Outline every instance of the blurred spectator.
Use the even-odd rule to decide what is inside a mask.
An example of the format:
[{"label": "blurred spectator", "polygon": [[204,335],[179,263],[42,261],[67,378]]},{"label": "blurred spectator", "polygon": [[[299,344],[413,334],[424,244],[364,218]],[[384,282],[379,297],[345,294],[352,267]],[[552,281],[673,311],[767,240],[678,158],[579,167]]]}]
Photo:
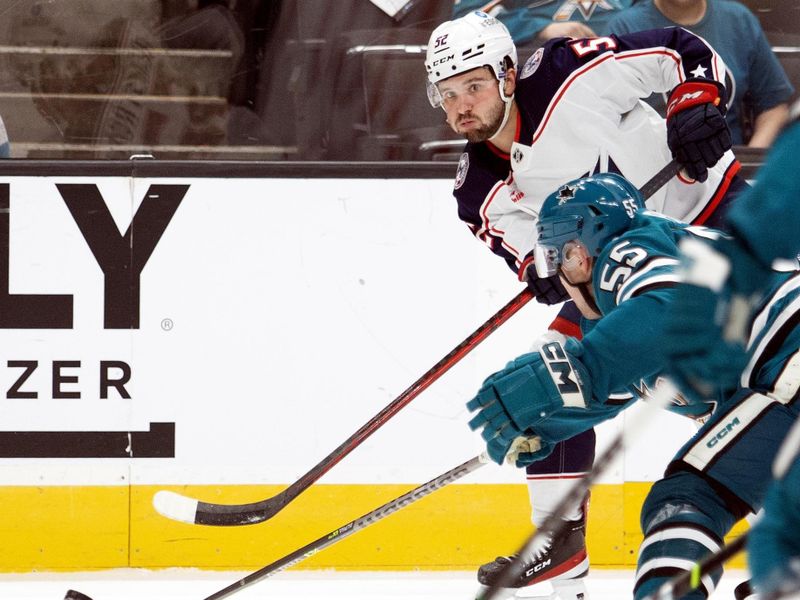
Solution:
[{"label": "blurred spectator", "polygon": [[598,0],[587,2],[556,0],[535,2],[531,0],[455,0],[453,18],[461,17],[474,10],[480,10],[498,18],[509,30],[517,46],[530,43],[540,44],[552,38],[565,36],[577,38],[602,36],[608,34],[608,25],[612,16],[631,5],[634,0]]},{"label": "blurred spectator", "polygon": [[[768,147],[789,117],[788,101],[794,93],[794,89],[772,50],[756,16],[747,7],[733,0],[640,0],[610,20],[609,28],[612,33],[619,34],[678,25],[686,28],[705,39],[722,57],[733,80],[733,97],[728,99],[729,107],[727,118],[734,145],[746,144],[755,147]],[[746,131],[746,110],[752,111],[752,132]]]},{"label": "blurred spectator", "polygon": [[[225,1],[201,1],[193,8],[189,6],[184,7],[184,12],[166,19],[159,31],[162,43],[165,48],[180,49],[229,50],[232,55],[231,64],[235,66],[243,59],[245,44],[245,34]],[[165,8],[165,17],[176,10],[173,4],[170,12]]]},{"label": "blurred spectator", "polygon": [[231,52],[230,70],[225,78],[225,95],[228,101],[227,120],[227,142],[234,144],[257,143],[263,125],[256,111],[260,79],[265,71],[269,75],[269,61],[264,61],[266,45],[271,37],[283,4],[282,0],[164,0],[163,11],[164,22],[160,30],[163,45],[168,48],[185,49],[227,50]]}]

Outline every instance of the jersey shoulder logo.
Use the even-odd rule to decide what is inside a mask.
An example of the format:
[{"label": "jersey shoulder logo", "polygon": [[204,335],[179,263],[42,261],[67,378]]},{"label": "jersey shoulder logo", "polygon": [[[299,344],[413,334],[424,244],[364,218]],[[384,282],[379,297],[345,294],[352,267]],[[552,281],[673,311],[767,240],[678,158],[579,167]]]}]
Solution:
[{"label": "jersey shoulder logo", "polygon": [[526,78],[532,75],[537,70],[541,63],[544,51],[544,48],[540,48],[532,55],[531,55],[525,63],[520,74],[520,79]]},{"label": "jersey shoulder logo", "polygon": [[455,178],[454,189],[459,189],[463,184],[466,178],[469,166],[469,156],[467,152],[463,152],[461,156],[458,165]]}]

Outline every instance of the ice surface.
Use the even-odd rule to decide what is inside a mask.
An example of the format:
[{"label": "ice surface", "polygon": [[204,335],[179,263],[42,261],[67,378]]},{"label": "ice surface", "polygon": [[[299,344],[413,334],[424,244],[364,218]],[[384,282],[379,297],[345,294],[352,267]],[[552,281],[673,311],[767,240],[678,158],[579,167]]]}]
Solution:
[{"label": "ice surface", "polygon": [[[314,600],[321,599],[384,600],[472,600],[478,587],[472,572],[374,572],[290,571],[261,581],[229,597],[236,600]],[[96,600],[202,600],[247,574],[243,572],[214,572],[186,569],[173,569],[158,571],[120,569],[91,573],[0,574],[0,597],[4,600],[62,600],[67,589],[75,589]],[[634,572],[593,569],[586,581],[590,600],[624,600],[630,597]],[[733,588],[747,576],[743,571],[732,570],[727,572],[713,598],[730,600],[733,596]]]}]

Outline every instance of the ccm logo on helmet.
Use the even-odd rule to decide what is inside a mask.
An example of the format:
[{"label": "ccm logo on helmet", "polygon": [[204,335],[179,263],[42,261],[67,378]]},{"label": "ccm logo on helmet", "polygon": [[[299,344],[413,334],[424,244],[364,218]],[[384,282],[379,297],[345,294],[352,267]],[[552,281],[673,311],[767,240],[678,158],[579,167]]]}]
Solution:
[{"label": "ccm logo on helmet", "polygon": [[452,55],[445,56],[435,60],[431,63],[433,68],[434,67],[450,61],[454,59],[454,54],[450,54]]}]

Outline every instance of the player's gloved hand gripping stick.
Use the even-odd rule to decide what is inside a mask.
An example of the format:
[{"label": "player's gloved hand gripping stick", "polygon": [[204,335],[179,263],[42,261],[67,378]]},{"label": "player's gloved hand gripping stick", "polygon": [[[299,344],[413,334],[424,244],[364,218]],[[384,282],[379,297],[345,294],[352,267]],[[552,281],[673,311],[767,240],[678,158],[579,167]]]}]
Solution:
[{"label": "player's gloved hand gripping stick", "polygon": [[668,145],[673,155],[689,177],[701,182],[707,179],[707,170],[715,164],[732,145],[730,133],[724,117],[726,110],[724,85],[712,80],[691,78],[674,87],[670,95],[667,107],[667,137]]}]

